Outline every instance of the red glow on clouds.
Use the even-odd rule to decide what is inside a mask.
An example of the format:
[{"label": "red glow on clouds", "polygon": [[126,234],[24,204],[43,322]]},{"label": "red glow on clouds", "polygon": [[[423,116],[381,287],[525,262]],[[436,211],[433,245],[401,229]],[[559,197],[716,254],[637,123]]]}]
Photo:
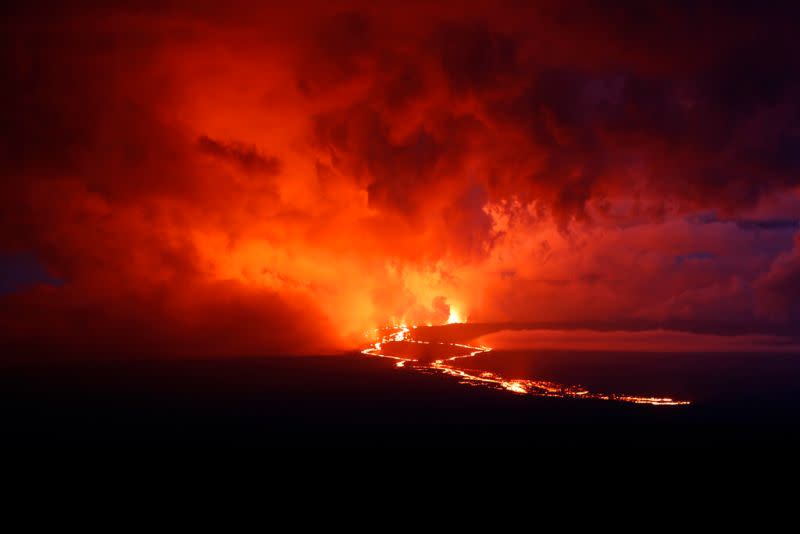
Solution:
[{"label": "red glow on clouds", "polygon": [[[786,16],[754,21],[743,12],[713,18],[702,9],[686,14],[669,3],[633,18],[613,10],[596,20],[583,1],[564,9],[554,2],[498,8],[492,2],[444,3],[304,2],[278,8],[237,2],[144,8],[123,2],[77,9],[20,7],[3,22],[3,103],[0,250],[33,254],[59,285],[41,284],[1,296],[0,333],[11,343],[86,352],[189,354],[318,353],[354,349],[365,331],[382,325],[475,322],[671,321],[763,324],[765,329],[796,320],[800,247],[792,238],[800,212],[797,159],[788,151],[798,134],[796,59]],[[661,31],[664,19],[686,29],[680,36]],[[743,43],[741,29],[749,23],[759,38]],[[646,52],[640,44],[655,40],[659,45]],[[756,75],[762,83],[742,85]]]}]

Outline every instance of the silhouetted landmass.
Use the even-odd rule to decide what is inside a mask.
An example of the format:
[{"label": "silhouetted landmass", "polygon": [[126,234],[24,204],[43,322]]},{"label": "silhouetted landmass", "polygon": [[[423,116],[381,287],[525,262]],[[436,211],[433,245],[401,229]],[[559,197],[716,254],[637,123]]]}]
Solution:
[{"label": "silhouetted landmass", "polygon": [[[608,402],[523,397],[504,392],[465,386],[448,377],[425,375],[397,368],[389,361],[355,355],[338,357],[293,357],[155,361],[97,361],[6,365],[0,374],[0,438],[5,446],[107,445],[130,445],[339,446],[646,446],[713,446],[739,444],[797,445],[800,395],[772,398],[768,384],[758,384],[762,394],[727,395],[685,407],[670,408],[632,405]],[[717,365],[724,381],[725,370]]]}]

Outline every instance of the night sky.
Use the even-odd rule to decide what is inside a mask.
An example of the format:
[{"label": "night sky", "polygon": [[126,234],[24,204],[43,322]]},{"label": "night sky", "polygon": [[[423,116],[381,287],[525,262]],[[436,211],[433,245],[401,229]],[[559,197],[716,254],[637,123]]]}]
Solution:
[{"label": "night sky", "polygon": [[800,314],[800,8],[792,2],[616,1],[366,2],[216,2],[23,2],[3,4],[0,26],[0,346],[5,354],[33,358],[158,358],[341,354],[363,349],[365,332],[390,324],[438,325],[448,322],[537,325],[488,337],[495,348],[550,347],[610,350],[635,342],[635,350],[786,350],[798,343]]}]

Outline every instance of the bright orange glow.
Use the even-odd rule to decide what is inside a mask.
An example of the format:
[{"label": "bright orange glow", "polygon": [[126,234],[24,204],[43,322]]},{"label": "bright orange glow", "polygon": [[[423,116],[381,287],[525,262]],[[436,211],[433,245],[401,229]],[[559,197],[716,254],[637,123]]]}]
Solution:
[{"label": "bright orange glow", "polygon": [[455,324],[464,322],[461,317],[457,309],[451,306],[449,316],[447,320],[447,324]]}]

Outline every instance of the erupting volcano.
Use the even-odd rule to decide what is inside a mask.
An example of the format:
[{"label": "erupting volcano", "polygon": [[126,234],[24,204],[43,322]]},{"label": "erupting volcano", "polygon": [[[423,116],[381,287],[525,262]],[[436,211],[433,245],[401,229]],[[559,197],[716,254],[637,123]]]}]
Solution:
[{"label": "erupting volcano", "polygon": [[[192,385],[194,368],[208,370],[208,389],[196,397],[226,390],[230,371],[248,383],[230,411],[238,417],[273,409],[274,420],[252,427],[301,436],[315,413],[322,433],[358,422],[402,433],[410,420],[423,436],[452,422],[448,431],[494,434],[502,424],[536,433],[540,421],[572,419],[578,436],[587,432],[575,420],[594,422],[597,414],[633,414],[653,427],[670,418],[680,425],[755,415],[758,421],[800,407],[800,2],[676,1],[676,0],[7,0],[0,9],[0,378],[4,367],[19,366],[54,414],[66,414],[53,429],[71,428],[72,415],[37,373],[62,379],[82,411],[84,374],[97,370],[97,410],[124,392],[128,365],[142,365],[139,386],[145,398],[159,367],[174,369],[173,382],[163,392],[183,408],[176,384]],[[31,416],[18,416],[19,428],[38,429],[39,394],[21,390],[0,407],[31,406]],[[186,412],[186,420],[201,421],[217,407],[210,401]],[[116,413],[92,412],[87,421],[115,419]],[[248,404],[251,393],[265,392],[261,403]],[[17,378],[0,380],[0,393]]]}]

